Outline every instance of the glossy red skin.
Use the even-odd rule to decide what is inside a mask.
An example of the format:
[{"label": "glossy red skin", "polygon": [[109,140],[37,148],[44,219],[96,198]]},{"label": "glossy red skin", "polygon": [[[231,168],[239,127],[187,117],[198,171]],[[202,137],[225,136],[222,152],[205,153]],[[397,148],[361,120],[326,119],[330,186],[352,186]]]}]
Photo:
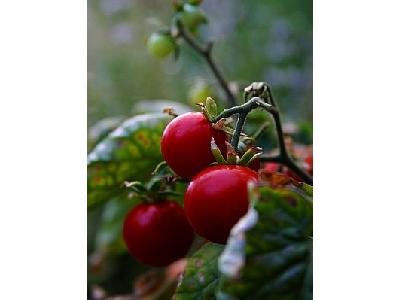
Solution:
[{"label": "glossy red skin", "polygon": [[249,181],[257,182],[258,176],[256,172],[246,167],[235,165],[215,165],[207,168],[195,176],[189,185],[185,194],[184,203],[184,209],[190,223],[197,234],[213,242],[218,243],[225,244],[229,235],[231,229],[248,210],[248,185]]},{"label": "glossy red skin", "polygon": [[307,165],[307,171],[312,177],[313,173],[313,155],[311,154],[307,156],[304,160]]},{"label": "glossy red skin", "polygon": [[160,266],[165,266],[185,256],[193,241],[194,235],[193,230],[187,220],[182,207],[174,202],[165,200],[155,203],[142,203],[133,208],[128,214],[125,220],[123,228],[123,237],[126,245],[130,253],[139,261],[147,265],[159,267]]},{"label": "glossy red skin", "polygon": [[226,156],[226,134],[222,131],[213,129],[210,123],[201,112],[190,112],[181,115],[170,122],[165,129],[161,141],[161,148],[164,159],[174,172],[178,175],[186,179],[190,179],[199,172],[210,164],[215,161],[214,157],[211,151],[211,138],[214,137],[216,143],[224,156]]}]

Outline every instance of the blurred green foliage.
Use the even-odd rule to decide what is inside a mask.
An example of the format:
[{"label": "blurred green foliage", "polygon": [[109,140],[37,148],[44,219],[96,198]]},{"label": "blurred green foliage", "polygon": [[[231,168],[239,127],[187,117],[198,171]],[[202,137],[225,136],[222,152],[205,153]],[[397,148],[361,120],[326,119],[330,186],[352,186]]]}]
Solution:
[{"label": "blurred green foliage", "polygon": [[[163,61],[156,60],[147,53],[146,44],[149,35],[160,28],[169,26],[173,12],[170,0],[88,0],[88,124],[92,125],[102,118],[122,115],[129,116],[133,114],[132,105],[142,99],[169,99],[181,102],[190,102],[190,88],[199,77],[210,84],[218,98],[224,98],[208,67],[197,54],[185,45],[181,49],[181,57],[176,61],[171,57]],[[214,52],[215,60],[221,68],[226,79],[236,82],[241,88],[254,81],[266,81],[270,83],[277,100],[285,115],[285,120],[298,121],[311,121],[312,115],[312,0],[204,0],[202,6],[208,17],[210,23],[202,27],[199,33],[200,40],[206,41],[211,40],[215,41]]]}]

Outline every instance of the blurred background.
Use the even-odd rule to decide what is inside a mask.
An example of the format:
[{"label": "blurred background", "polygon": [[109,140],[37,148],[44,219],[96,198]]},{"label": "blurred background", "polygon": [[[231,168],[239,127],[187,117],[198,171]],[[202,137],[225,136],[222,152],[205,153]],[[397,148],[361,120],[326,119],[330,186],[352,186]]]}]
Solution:
[{"label": "blurred background", "polygon": [[[88,0],[88,129],[104,118],[117,117],[110,121],[120,123],[123,118],[131,117],[145,109],[136,105],[144,100],[170,100],[194,107],[197,95],[205,90],[223,105],[224,96],[209,69],[200,56],[184,44],[181,48],[181,55],[177,61],[172,56],[162,61],[149,56],[146,47],[147,39],[151,33],[163,27],[169,28],[173,12],[170,0]],[[312,0],[205,0],[201,6],[208,16],[209,24],[202,26],[197,37],[202,41],[215,40],[213,55],[225,78],[235,86],[239,92],[253,81],[266,81],[270,83],[274,95],[283,114],[283,122],[292,122],[300,125],[308,134],[301,142],[308,144],[312,143]],[[98,251],[96,241],[111,239],[120,232],[121,222],[112,220],[121,220],[127,209],[114,202],[109,202],[106,207],[100,207],[88,213],[88,288],[98,284],[112,294],[128,292],[131,288],[133,278],[147,268],[135,262],[118,243],[114,252],[105,259]],[[111,220],[104,232],[99,235],[99,229],[106,220]]]},{"label": "blurred background", "polygon": [[[171,0],[88,0],[88,124],[92,125],[101,118],[119,115],[128,116],[132,114],[133,103],[143,99],[166,99],[188,103],[190,92],[198,78],[202,78],[214,90],[215,96],[220,96],[218,87],[208,67],[194,51],[185,46],[181,48],[181,57],[176,61],[171,57],[161,62],[149,56],[146,49],[146,41],[150,34],[163,26],[169,26],[172,14]],[[215,40],[214,56],[226,79],[236,82],[242,87],[254,81],[268,81],[271,85],[275,96],[287,120],[297,121],[312,120],[312,0],[205,0],[202,5],[209,19],[209,24],[201,28],[200,36],[205,40]]]}]

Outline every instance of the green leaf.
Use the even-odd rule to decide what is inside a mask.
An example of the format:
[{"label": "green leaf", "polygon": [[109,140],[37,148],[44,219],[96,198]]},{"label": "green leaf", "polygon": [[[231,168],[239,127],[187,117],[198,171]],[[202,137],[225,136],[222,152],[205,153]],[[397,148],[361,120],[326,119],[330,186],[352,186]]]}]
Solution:
[{"label": "green leaf", "polygon": [[122,116],[118,116],[116,117],[112,117],[103,119],[98,122],[91,127],[90,128],[88,132],[88,150],[92,150],[95,146],[98,143],[103,139],[123,122],[123,118]]},{"label": "green leaf", "polygon": [[113,198],[105,204],[101,218],[101,222],[98,228],[95,239],[96,243],[95,244],[96,247],[95,252],[105,255],[121,253],[126,251],[126,247],[124,245],[122,237],[122,228],[125,217],[131,208],[135,206],[139,202],[139,198],[128,199],[127,197]]},{"label": "green leaf", "polygon": [[313,197],[313,186],[309,185],[305,183],[300,183],[299,188],[309,196]]},{"label": "green leaf", "polygon": [[88,167],[87,171],[88,187],[88,208],[99,204],[119,194],[126,193],[127,189],[123,187],[124,181],[144,181],[149,179],[154,168],[162,159],[160,147],[160,140],[165,126],[173,117],[163,114],[146,114],[139,115],[127,120],[112,132],[103,140],[97,144],[93,151],[88,156]]},{"label": "green leaf", "polygon": [[227,245],[219,260],[219,269],[222,274],[219,290],[216,295],[219,300],[235,299],[258,300],[308,300],[312,298],[312,203],[296,191],[286,189],[275,190],[269,187],[262,187],[257,191],[250,192],[253,205],[245,216],[233,228]]},{"label": "green leaf", "polygon": [[223,245],[211,243],[207,243],[194,254],[188,261],[181,283],[177,289],[176,294],[176,300],[209,300],[216,299],[214,295],[219,281],[218,268],[217,260],[223,249]]}]

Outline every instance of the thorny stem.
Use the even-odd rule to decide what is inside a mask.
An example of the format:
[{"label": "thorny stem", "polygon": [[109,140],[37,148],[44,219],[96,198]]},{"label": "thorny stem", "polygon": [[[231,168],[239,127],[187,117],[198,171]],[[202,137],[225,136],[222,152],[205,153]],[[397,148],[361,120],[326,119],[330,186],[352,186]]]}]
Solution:
[{"label": "thorny stem", "polygon": [[227,101],[231,106],[237,105],[235,97],[229,88],[227,82],[223,77],[221,72],[216,65],[212,57],[212,43],[210,43],[205,47],[200,46],[185,30],[180,22],[177,22],[178,36],[182,37],[190,47],[200,54],[205,59],[217,80],[224,91],[226,95]]},{"label": "thorny stem", "polygon": [[[261,97],[253,97],[242,105],[235,106],[224,110],[212,120],[213,123],[218,121],[223,118],[227,118],[235,114],[239,114],[239,116],[234,133],[231,140],[231,143],[235,150],[238,150],[239,137],[248,113],[252,110],[258,108],[262,108],[272,114],[276,127],[279,150],[279,154],[277,156],[269,157],[261,156],[260,159],[265,162],[274,162],[282,164],[288,167],[308,184],[313,184],[313,180],[309,175],[296,165],[288,153],[286,148],[279,111],[272,96],[270,89],[267,86],[267,100],[269,103],[265,102]],[[259,95],[264,98],[265,94]]]}]

